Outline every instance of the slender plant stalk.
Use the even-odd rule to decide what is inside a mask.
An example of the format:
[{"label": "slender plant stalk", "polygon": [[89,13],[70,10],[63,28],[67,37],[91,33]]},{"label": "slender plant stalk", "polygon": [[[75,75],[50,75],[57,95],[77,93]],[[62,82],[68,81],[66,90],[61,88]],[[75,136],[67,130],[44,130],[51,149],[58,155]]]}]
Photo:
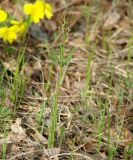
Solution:
[{"label": "slender plant stalk", "polygon": [[58,101],[59,94],[62,78],[63,74],[63,70],[61,67],[61,70],[59,74],[56,86],[55,94],[53,98],[52,108],[51,113],[51,122],[49,130],[48,144],[49,148],[53,147],[55,139],[55,133],[57,122],[57,115]]}]

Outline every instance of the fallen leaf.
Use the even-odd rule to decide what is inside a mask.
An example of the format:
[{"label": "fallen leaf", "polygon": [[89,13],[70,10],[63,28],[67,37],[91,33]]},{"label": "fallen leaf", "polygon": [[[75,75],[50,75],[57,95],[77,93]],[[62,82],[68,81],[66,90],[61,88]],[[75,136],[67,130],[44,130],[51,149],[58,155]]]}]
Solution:
[{"label": "fallen leaf", "polygon": [[103,27],[105,30],[109,30],[113,28],[115,24],[116,25],[117,24],[121,17],[121,15],[115,10],[114,10],[111,12],[110,13],[107,17],[107,19],[106,19],[104,24]]},{"label": "fallen leaf", "polygon": [[9,139],[16,142],[16,141],[19,142],[22,140],[24,140],[26,137],[25,129],[21,127],[21,119],[19,118],[17,118],[15,123],[11,125],[11,132],[9,134],[8,139]]},{"label": "fallen leaf", "polygon": [[60,148],[53,148],[51,149],[44,149],[43,152],[44,156],[52,157],[60,153]]}]

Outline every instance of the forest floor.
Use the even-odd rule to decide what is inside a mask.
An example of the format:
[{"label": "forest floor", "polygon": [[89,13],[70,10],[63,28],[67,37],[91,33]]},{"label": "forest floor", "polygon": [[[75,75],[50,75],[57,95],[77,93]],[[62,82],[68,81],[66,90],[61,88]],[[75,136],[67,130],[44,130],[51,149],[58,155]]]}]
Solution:
[{"label": "forest floor", "polygon": [[[49,0],[54,9],[54,17],[50,20],[43,20],[36,26],[32,25],[23,44],[19,42],[9,45],[0,42],[0,159],[5,160],[64,160],[68,159],[73,160],[133,160],[133,64],[133,0],[127,0]],[[1,6],[12,13],[19,14],[19,8],[25,1],[14,1],[6,0],[1,2]]]}]

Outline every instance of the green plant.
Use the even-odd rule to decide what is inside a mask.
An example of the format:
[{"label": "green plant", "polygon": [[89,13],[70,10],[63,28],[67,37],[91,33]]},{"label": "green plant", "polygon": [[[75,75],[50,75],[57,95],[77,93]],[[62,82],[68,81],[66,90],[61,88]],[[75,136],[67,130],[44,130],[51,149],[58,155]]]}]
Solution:
[{"label": "green plant", "polygon": [[[6,160],[6,157],[7,145],[4,141],[2,147],[2,160]],[[6,139],[7,135],[6,128],[6,124],[4,122],[4,135],[3,139]]]},{"label": "green plant", "polygon": [[[15,72],[13,73],[13,77],[10,84],[11,88],[10,99],[13,104],[14,102],[14,110],[18,109],[16,108],[19,103],[20,103],[24,93],[25,86],[25,82],[24,67],[24,58],[25,50],[22,49],[21,48],[17,58],[17,62]],[[19,98],[19,102],[18,100]]]},{"label": "green plant", "polygon": [[51,108],[52,106],[51,111],[51,122],[49,127],[48,140],[48,145],[49,147],[53,147],[55,139],[55,134],[57,123],[57,114],[58,104],[58,100],[60,93],[60,88],[63,82],[66,71],[70,60],[71,60],[72,55],[70,52],[66,57],[65,54],[64,45],[61,45],[57,51],[54,50],[51,56],[52,61],[54,65],[58,64],[60,68],[60,70],[57,77],[55,91],[53,97],[51,99],[52,101]]},{"label": "green plant", "polygon": [[47,99],[46,102],[45,100],[41,106],[36,118],[37,121],[39,126],[39,132],[42,133],[43,133],[45,121],[44,117],[45,118],[44,116],[45,112],[45,111],[47,104]]}]

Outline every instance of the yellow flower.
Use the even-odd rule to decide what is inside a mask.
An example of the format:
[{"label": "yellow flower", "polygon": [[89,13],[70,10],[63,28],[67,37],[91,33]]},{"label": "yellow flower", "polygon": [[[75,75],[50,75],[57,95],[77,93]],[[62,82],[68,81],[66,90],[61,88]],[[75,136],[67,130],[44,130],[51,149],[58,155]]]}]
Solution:
[{"label": "yellow flower", "polygon": [[51,19],[53,15],[52,8],[50,4],[46,3],[44,9],[44,14],[47,19]]},{"label": "yellow flower", "polygon": [[7,18],[7,13],[4,11],[0,9],[0,22],[4,22]]},{"label": "yellow flower", "polygon": [[12,20],[11,22],[12,26],[13,29],[14,27],[14,32],[15,30],[16,34],[17,32],[20,37],[24,35],[26,30],[26,23],[25,22]]},{"label": "yellow flower", "polygon": [[16,32],[13,27],[3,27],[1,28],[0,29],[0,38],[2,38],[4,42],[9,42],[10,44],[14,42],[13,41],[17,39],[17,35]]},{"label": "yellow flower", "polygon": [[30,15],[31,16],[31,20],[35,23],[39,23],[40,19],[43,19],[44,17],[44,8],[45,4],[44,1],[40,0],[38,0],[33,4],[29,3],[24,5],[24,12],[26,15]]}]

